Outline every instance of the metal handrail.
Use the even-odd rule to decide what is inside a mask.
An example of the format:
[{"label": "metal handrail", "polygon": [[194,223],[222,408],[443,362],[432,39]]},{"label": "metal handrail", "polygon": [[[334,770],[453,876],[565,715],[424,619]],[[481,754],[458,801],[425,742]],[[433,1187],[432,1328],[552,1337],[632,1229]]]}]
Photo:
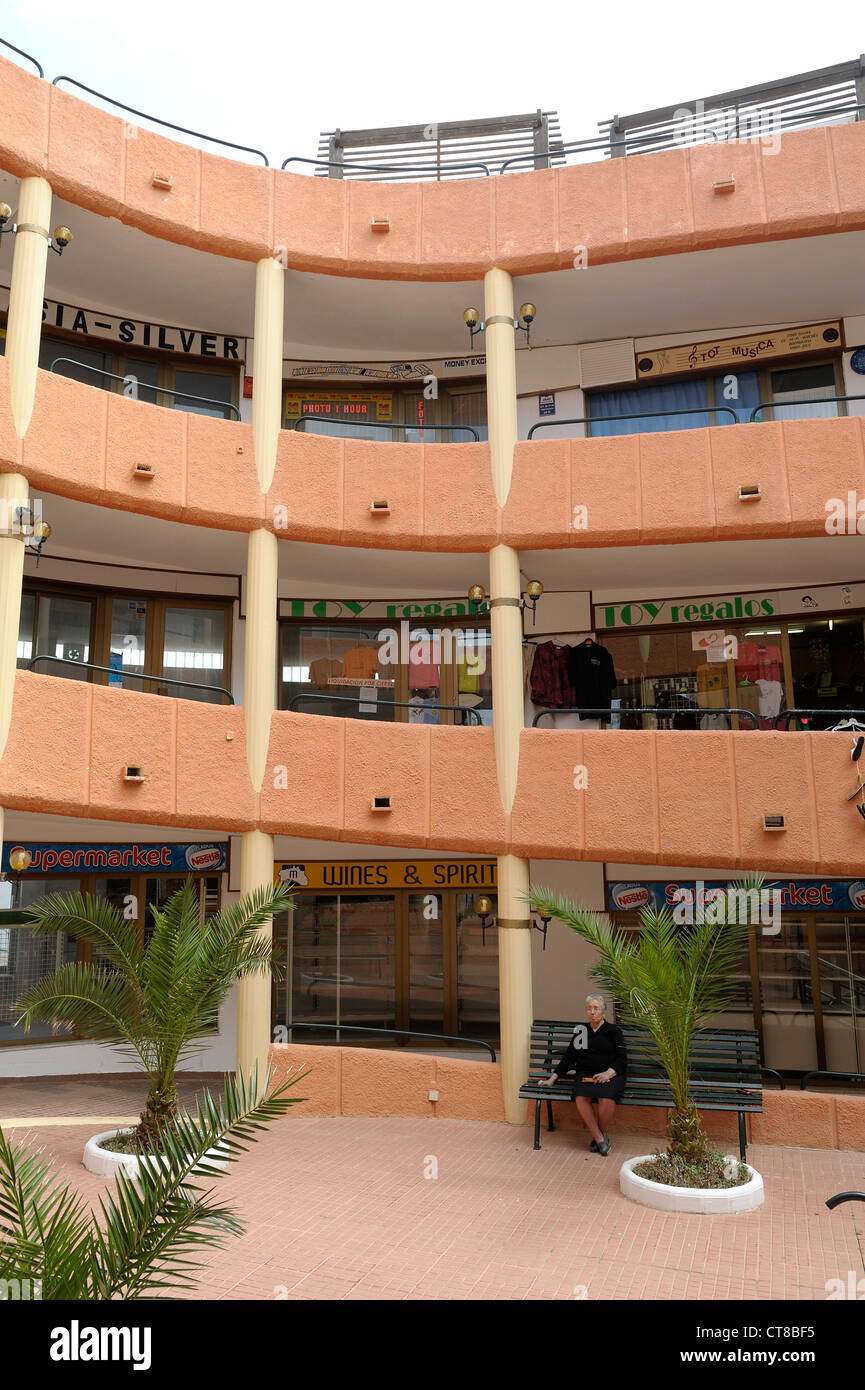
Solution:
[{"label": "metal handrail", "polygon": [[366,1027],[339,1023],[328,1024],[308,1023],[300,1021],[282,1025],[290,1033],[295,1029],[309,1028],[340,1032],[347,1031],[423,1038],[438,1041],[447,1041],[479,1046],[488,1049],[492,1063],[496,1061],[495,1049],[487,1041],[458,1035],[432,1034],[413,1030]]},{"label": "metal handrail", "polygon": [[[395,429],[423,431],[428,430],[439,432],[461,430],[472,434],[475,442],[480,442],[480,437],[477,431],[479,427],[464,424],[456,425],[437,425],[405,423],[401,424],[396,422],[388,424],[375,422],[357,421],[365,428],[370,428],[382,430],[391,430]],[[296,431],[301,423],[312,420],[317,421],[329,419],[325,416],[316,414],[305,414],[298,417],[293,423],[291,428]],[[351,425],[356,422],[330,419],[329,423],[347,424]]]},{"label": "metal handrail", "polygon": [[689,409],[617,415],[600,417],[596,416],[564,419],[552,419],[539,421],[530,427],[527,437],[530,440],[536,430],[562,425],[583,424],[597,424],[612,421],[647,419],[679,415],[726,413],[732,416],[735,423],[740,423],[737,413],[731,407],[713,406]]},{"label": "metal handrail", "polygon": [[707,715],[724,714],[741,716],[751,721],[751,728],[758,728],[758,717],[751,711],[735,707],[704,707],[684,705],[659,707],[629,707],[625,708],[593,707],[544,708],[535,715],[531,727],[537,727],[542,718],[549,715],[578,713],[581,717],[596,718],[602,716],[609,718],[625,715],[640,714],[658,715],[670,718],[679,713]]},{"label": "metal handrail", "polygon": [[60,357],[53,360],[49,369],[53,373],[56,366],[60,363],[68,363],[85,370],[89,370],[110,379],[126,383],[132,378],[136,381],[136,390],[141,389],[150,390],[156,393],[162,392],[178,398],[216,406],[223,410],[233,411],[237,420],[240,420],[239,410],[233,403],[219,401],[214,398],[208,398],[177,391],[172,388],[157,386],[141,382],[132,373],[122,376],[115,374],[68,357]]},{"label": "metal handrail", "polygon": [[830,404],[834,402],[857,400],[865,400],[865,394],[857,394],[855,395],[838,395],[827,397],[792,401],[787,403],[781,401],[761,402],[753,409],[749,418],[749,423],[757,421],[758,414],[764,409],[793,408],[801,405],[816,404]]},{"label": "metal handrail", "polygon": [[158,124],[187,135],[217,143],[225,147],[254,154],[262,158],[265,167],[269,167],[268,157],[260,150],[207,135],[149,115],[107,96],[66,75],[58,75],[51,84],[55,86],[62,82],[68,82],[89,94],[137,117]]},{"label": "metal handrail", "polygon": [[226,695],[230,704],[235,704],[232,693],[227,688],[197,682],[185,681],[173,678],[128,672],[88,662],[81,662],[48,654],[40,654],[29,660],[21,669],[31,670],[38,662],[47,661],[118,675],[126,676],[130,679],[188,687]]},{"label": "metal handrail", "polygon": [[860,1201],[865,1202],[865,1192],[853,1191],[850,1190],[837,1194],[826,1200],[825,1205],[831,1210],[840,1204],[850,1201]]},{"label": "metal handrail", "polygon": [[865,1081],[865,1073],[851,1072],[845,1072],[821,1070],[813,1070],[804,1074],[800,1083],[800,1090],[805,1090],[807,1082],[813,1077],[821,1077],[838,1080],[855,1081]]},{"label": "metal handrail", "polygon": [[30,55],[5,39],[0,38],[0,43],[24,57],[36,67],[40,77],[44,79],[44,71],[40,63]]},{"label": "metal handrail", "polygon": [[[388,700],[383,702],[383,706],[387,709],[401,708],[446,711],[454,711],[474,716],[476,726],[483,726],[476,707],[468,707],[438,704],[428,704],[418,705],[407,702],[401,702]],[[298,701],[309,700],[358,704],[371,703],[370,696],[362,697],[356,697],[320,695],[312,692],[307,694],[301,693],[293,697],[286,709],[294,709]],[[375,689],[375,682],[370,682],[370,690]]]},{"label": "metal handrail", "polygon": [[780,1089],[784,1090],[787,1089],[785,1079],[780,1072],[771,1068],[761,1066],[761,1074],[765,1076],[767,1074],[776,1077],[780,1085]]},{"label": "metal handrail", "polygon": [[[582,141],[550,147],[546,155],[534,153],[509,158],[500,167],[499,174],[503,173],[508,166],[527,159],[537,159],[541,157],[551,158],[558,155],[591,151],[595,149],[611,150],[620,146],[626,147],[629,142],[625,139],[614,141],[599,135]],[[644,141],[648,143],[664,140],[669,141],[675,137],[669,131],[661,135],[647,136]],[[707,144],[711,138],[717,142],[719,138],[715,132],[707,131]],[[692,143],[702,143],[702,141],[696,141]],[[632,145],[638,142],[630,141]],[[639,143],[644,143],[641,139]]]},{"label": "metal handrail", "polygon": [[[827,708],[821,709],[783,709],[773,720],[773,729],[779,731],[779,721],[784,720],[789,721],[790,717],[809,716],[837,716],[836,723],[848,718],[860,719],[865,723],[865,710],[855,710]],[[848,729],[840,732],[850,732]]]},{"label": "metal handrail", "polygon": [[486,175],[490,177],[490,170],[487,165],[481,162],[415,166],[409,165],[389,165],[367,166],[339,161],[329,161],[293,156],[284,160],[280,168],[283,172],[289,164],[297,162],[323,167],[330,167],[368,172],[396,173],[405,172],[422,172],[431,173],[436,170],[440,172],[452,169],[482,169]]}]

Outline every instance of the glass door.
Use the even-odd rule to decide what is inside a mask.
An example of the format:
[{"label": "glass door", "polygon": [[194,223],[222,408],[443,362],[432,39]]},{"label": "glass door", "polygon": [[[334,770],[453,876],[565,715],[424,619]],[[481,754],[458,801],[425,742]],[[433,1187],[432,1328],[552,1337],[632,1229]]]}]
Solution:
[{"label": "glass door", "polygon": [[164,611],[163,676],[175,680],[192,682],[190,686],[172,685],[163,687],[163,692],[175,697],[211,702],[211,692],[203,687],[224,687],[229,684],[224,666],[226,637],[224,608],[166,606]]},{"label": "glass door", "polygon": [[807,1071],[817,1069],[819,1065],[815,1024],[815,1010],[812,987],[811,955],[807,915],[797,916],[782,912],[779,933],[774,936],[765,935],[758,926],[756,933],[757,976],[759,989],[764,1048],[763,1065],[780,1070]]},{"label": "glass door", "polygon": [[495,1040],[499,1033],[497,898],[491,894],[492,910],[485,923],[474,910],[475,894],[458,894],[456,905],[457,995],[457,1033]]},{"label": "glass door", "polygon": [[409,1013],[408,1028],[415,1031],[438,1033],[450,1031],[445,1026],[444,900],[443,894],[409,894],[408,901]]},{"label": "glass door", "polygon": [[816,918],[817,952],[826,1056],[825,1067],[829,1071],[862,1072],[865,1068],[865,925],[859,917]]}]

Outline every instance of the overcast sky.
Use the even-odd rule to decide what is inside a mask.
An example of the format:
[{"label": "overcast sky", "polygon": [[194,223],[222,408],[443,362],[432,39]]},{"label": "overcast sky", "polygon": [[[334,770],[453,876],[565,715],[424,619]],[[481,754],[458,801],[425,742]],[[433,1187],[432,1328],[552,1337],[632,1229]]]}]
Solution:
[{"label": "overcast sky", "polygon": [[865,48],[862,0],[834,0],[829,4],[768,2],[700,4],[669,0],[653,4],[616,0],[605,5],[581,6],[574,0],[547,0],[546,5],[468,0],[425,0],[413,5],[335,0],[319,5],[246,0],[233,4],[192,0],[77,0],[72,4],[35,5],[33,0],[4,0],[1,36],[39,59],[49,81],[63,72],[132,106],[182,125],[262,149],[276,166],[290,154],[316,155],[319,131],[500,115],[537,109],[558,110],[566,141],[597,135],[597,121],[658,106],[685,103],[706,95],[853,59]]}]

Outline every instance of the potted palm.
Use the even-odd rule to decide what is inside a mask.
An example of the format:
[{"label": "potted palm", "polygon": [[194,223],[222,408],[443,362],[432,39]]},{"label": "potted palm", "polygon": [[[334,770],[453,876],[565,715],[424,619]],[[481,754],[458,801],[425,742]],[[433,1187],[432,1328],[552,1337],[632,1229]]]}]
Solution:
[{"label": "potted palm", "polygon": [[[626,1195],[644,1203],[674,1210],[744,1210],[762,1203],[763,1185],[759,1174],[748,1165],[713,1149],[690,1091],[689,1056],[694,1035],[723,1013],[731,998],[733,974],[748,939],[747,915],[739,909],[751,897],[725,896],[713,902],[711,912],[677,912],[647,906],[639,912],[639,931],[626,937],[616,933],[609,918],[552,893],[532,888],[528,901],[542,916],[556,917],[594,947],[599,957],[588,972],[616,1001],[618,1021],[644,1027],[652,1039],[671,1088],[673,1102],[668,1121],[668,1146],[665,1154],[647,1155],[625,1161],[621,1171],[621,1186]],[[749,875],[736,886],[749,892],[762,889],[762,875]]]},{"label": "potted palm", "polygon": [[258,1132],[300,1100],[285,1095],[300,1077],[292,1078],[268,1094],[268,1077],[260,1093],[256,1073],[247,1081],[227,1076],[220,1104],[208,1095],[198,1102],[196,1117],[180,1116],[159,1131],[164,1162],[144,1165],[136,1181],[120,1170],[115,1191],[102,1197],[98,1214],[70,1186],[59,1183],[49,1161],[21,1145],[11,1143],[0,1129],[0,1287],[16,1289],[16,1297],[66,1301],[156,1298],[186,1293],[194,1287],[194,1272],[204,1261],[195,1257],[244,1229],[233,1208],[215,1202],[212,1189],[202,1187],[201,1180],[221,1175],[206,1157],[218,1145],[232,1163],[255,1141]]},{"label": "potted palm", "polygon": [[93,1137],[85,1148],[84,1165],[103,1176],[123,1166],[134,1177],[141,1157],[162,1152],[166,1130],[178,1119],[176,1071],[217,1031],[219,1007],[239,977],[250,972],[270,973],[274,967],[272,938],[268,928],[273,915],[284,908],[292,890],[284,885],[259,889],[202,923],[196,887],[190,878],[160,910],[152,906],[153,933],[145,946],[136,924],[103,898],[78,894],[51,894],[27,909],[32,930],[38,934],[63,932],[91,943],[98,955],[96,961],[71,963],[35,984],[20,1000],[21,1022],[28,1028],[34,1020],[64,1023],[76,1032],[134,1058],[147,1075],[148,1091],[138,1125],[130,1131],[110,1131]]}]

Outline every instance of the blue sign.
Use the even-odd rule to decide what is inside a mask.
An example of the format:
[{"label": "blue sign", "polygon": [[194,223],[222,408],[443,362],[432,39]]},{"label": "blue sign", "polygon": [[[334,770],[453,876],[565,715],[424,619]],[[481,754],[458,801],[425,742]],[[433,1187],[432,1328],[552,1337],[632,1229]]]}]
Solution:
[{"label": "blue sign", "polygon": [[3,845],[1,864],[2,872],[11,873],[9,859],[14,850],[26,850],[31,856],[30,866],[22,872],[41,874],[111,873],[156,872],[183,874],[222,872],[226,866],[226,844],[148,843],[88,844],[9,842]]},{"label": "blue sign", "polygon": [[[777,891],[780,895],[780,908],[786,911],[816,910],[845,912],[865,910],[865,880],[819,879],[809,880],[778,879],[764,881],[762,891],[767,894]],[[697,881],[652,881],[608,884],[608,903],[610,911],[637,911],[645,907],[674,909],[679,903],[696,901]],[[700,902],[706,902],[703,895],[740,886],[729,881],[700,882]]]},{"label": "blue sign", "polygon": [[539,395],[538,399],[540,416],[554,416],[556,412],[555,405],[555,393],[545,393]]},{"label": "blue sign", "polygon": [[850,364],[853,371],[859,374],[865,374],[865,349],[860,348],[853,352]]}]

